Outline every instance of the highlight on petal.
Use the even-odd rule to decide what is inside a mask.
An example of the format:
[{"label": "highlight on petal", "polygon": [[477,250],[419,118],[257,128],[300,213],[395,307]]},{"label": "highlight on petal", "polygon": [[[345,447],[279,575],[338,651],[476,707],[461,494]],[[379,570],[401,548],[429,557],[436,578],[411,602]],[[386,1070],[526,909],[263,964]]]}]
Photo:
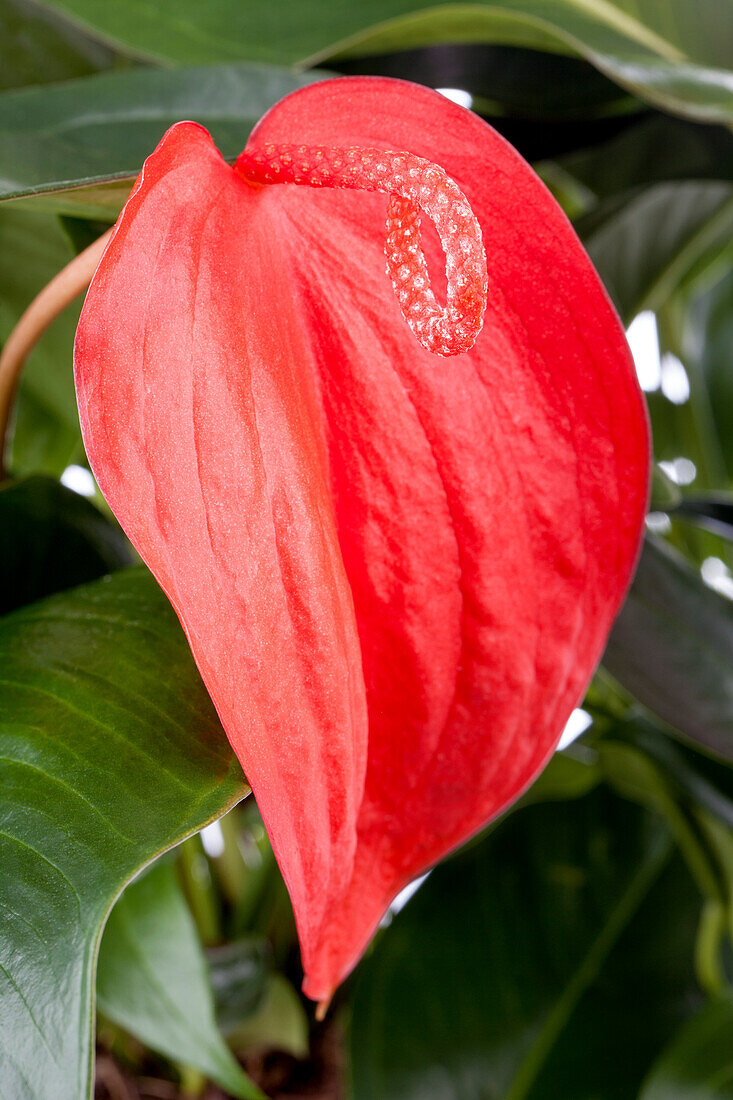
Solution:
[{"label": "highlight on petal", "polygon": [[[294,903],[309,996],[325,1001],[358,960],[391,900],[404,885],[487,823],[519,796],[546,762],[592,674],[636,561],[647,497],[648,437],[645,410],[622,328],[584,251],[559,207],[523,160],[479,118],[426,88],[388,79],[347,78],[313,84],[282,101],[258,124],[235,170],[227,167],[199,126],[175,126],[147,162],[91,286],[80,322],[75,359],[81,418],[90,462],[103,492],[180,615],[201,672],[254,791]],[[466,268],[443,219],[442,194],[475,217]],[[267,183],[290,148],[307,150],[286,183]],[[445,311],[427,292],[445,257],[448,293]],[[470,350],[451,342],[464,322],[478,329]],[[315,165],[326,161],[333,185],[314,186]],[[389,164],[389,186],[378,186],[378,165]],[[419,207],[437,227],[418,228]]]}]

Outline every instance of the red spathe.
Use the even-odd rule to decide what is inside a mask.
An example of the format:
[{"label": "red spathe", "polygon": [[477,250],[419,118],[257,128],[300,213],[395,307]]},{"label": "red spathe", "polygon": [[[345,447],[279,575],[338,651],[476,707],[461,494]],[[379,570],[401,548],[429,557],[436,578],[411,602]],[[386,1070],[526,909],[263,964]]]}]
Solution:
[{"label": "red spathe", "polygon": [[[187,122],[172,128],[146,163],[90,287],[77,334],[75,368],[82,427],[90,462],[104,495],[178,612],[204,679],[256,797],[294,904],[309,996],[325,1000],[356,963],[395,892],[510,804],[542,768],[595,668],[635,564],[647,498],[648,440],[646,414],[618,317],[563,213],[529,167],[480,119],[426,88],[387,79],[353,78],[314,84],[283,100],[258,124],[247,150],[273,143],[406,150],[441,166],[464,193],[482,229],[488,264],[488,300],[482,333],[471,351],[446,360],[422,348],[403,318],[384,266],[386,195],[251,183],[225,164],[204,129]],[[443,264],[436,240],[424,246],[433,273]]]}]

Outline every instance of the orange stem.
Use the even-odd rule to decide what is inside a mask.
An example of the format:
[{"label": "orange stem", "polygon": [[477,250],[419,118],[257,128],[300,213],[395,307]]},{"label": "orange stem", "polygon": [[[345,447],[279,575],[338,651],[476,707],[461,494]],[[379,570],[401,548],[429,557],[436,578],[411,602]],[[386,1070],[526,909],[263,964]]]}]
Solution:
[{"label": "orange stem", "polygon": [[41,291],[26,309],[8,338],[0,355],[0,481],[6,477],[5,461],[11,416],[20,376],[28,356],[41,336],[55,319],[89,284],[112,232],[111,228],[66,265]]}]

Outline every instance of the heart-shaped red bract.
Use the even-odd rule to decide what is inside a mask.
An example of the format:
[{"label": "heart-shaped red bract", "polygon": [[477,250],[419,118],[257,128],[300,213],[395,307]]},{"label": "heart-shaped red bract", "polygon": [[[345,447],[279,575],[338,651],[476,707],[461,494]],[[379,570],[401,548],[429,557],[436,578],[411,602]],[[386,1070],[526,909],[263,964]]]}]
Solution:
[{"label": "heart-shaped red bract", "polygon": [[[148,160],[116,226],[85,302],[75,348],[76,383],[86,450],[103,494],[174,605],[226,730],[254,791],[294,905],[309,996],[325,1000],[357,961],[390,901],[406,883],[481,827],[520,794],[542,768],[594,670],[636,560],[647,495],[648,443],[646,414],[621,326],[587,257],[558,205],[523,160],[479,118],[428,89],[389,79],[351,78],[314,84],[281,101],[256,127],[238,170],[225,164],[204,129],[187,122],[172,128]],[[482,229],[488,268],[488,300],[482,333],[471,351],[445,359],[422,348],[405,322],[385,269],[384,229],[388,200],[385,194],[250,182],[244,169],[268,146],[405,150],[440,166],[464,193]],[[424,250],[434,279],[442,261],[437,239],[424,234]]]}]

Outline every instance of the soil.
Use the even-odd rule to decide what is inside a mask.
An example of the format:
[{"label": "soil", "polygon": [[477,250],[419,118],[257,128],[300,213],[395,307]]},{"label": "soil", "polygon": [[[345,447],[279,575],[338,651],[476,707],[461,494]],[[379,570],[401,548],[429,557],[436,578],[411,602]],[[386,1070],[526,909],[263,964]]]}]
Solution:
[{"label": "soil", "polygon": [[[311,1059],[300,1061],[285,1053],[276,1051],[251,1054],[241,1060],[244,1069],[271,1100],[345,1100],[343,1044],[338,1026],[332,1024],[317,1030],[312,1037]],[[97,1046],[95,1100],[193,1100],[191,1093],[181,1092],[177,1084],[164,1076],[162,1065],[149,1058],[133,1069],[101,1047]],[[209,1084],[194,1100],[229,1100],[231,1095]]]}]

